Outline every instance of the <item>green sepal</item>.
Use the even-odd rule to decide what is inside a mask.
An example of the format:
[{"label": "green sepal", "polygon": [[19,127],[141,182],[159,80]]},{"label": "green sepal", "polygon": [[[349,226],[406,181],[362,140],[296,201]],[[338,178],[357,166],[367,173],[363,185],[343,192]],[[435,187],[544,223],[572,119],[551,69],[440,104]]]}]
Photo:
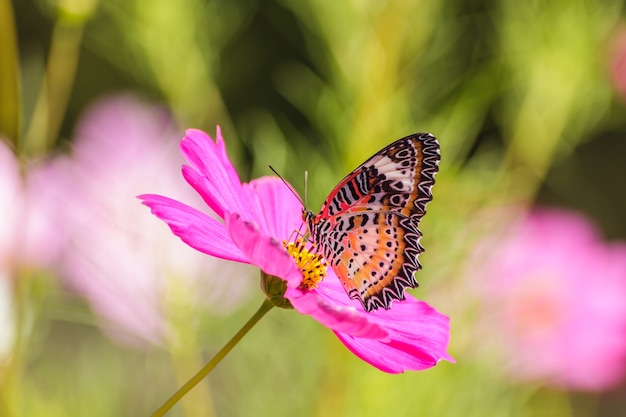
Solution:
[{"label": "green sepal", "polygon": [[284,297],[287,288],[286,281],[282,279],[265,273],[261,270],[261,278],[260,283],[262,291],[266,294],[267,299],[276,307],[288,309],[294,309],[290,301]]}]

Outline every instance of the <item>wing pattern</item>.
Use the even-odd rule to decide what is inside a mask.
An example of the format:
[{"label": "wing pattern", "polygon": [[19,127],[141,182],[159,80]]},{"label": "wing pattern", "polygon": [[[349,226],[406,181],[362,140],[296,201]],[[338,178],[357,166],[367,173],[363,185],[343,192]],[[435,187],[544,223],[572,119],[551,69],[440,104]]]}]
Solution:
[{"label": "wing pattern", "polygon": [[350,298],[359,300],[367,312],[379,308],[390,309],[392,301],[404,299],[404,289],[419,286],[413,274],[422,267],[417,258],[424,250],[419,241],[422,235],[418,228],[419,222],[426,212],[426,206],[432,199],[432,189],[440,158],[439,145],[435,137],[427,133],[419,133],[400,139],[381,150],[343,179],[330,194],[317,215],[307,211],[306,218],[314,244],[320,247],[323,254],[338,276]]}]

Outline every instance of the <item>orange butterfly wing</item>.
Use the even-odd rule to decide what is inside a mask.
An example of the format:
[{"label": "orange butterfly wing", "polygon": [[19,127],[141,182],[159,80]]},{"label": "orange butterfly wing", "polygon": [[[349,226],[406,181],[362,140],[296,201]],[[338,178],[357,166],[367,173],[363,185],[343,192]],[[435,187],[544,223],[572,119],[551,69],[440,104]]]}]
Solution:
[{"label": "orange butterfly wing", "polygon": [[418,286],[414,273],[422,267],[416,257],[424,250],[420,243],[421,233],[418,228],[419,222],[426,212],[426,204],[432,200],[431,191],[440,158],[438,142],[434,136],[426,133],[419,133],[400,139],[381,150],[343,179],[325,201],[319,214],[307,218],[313,242],[321,248],[323,254],[339,278],[350,298],[359,300],[367,312],[381,307],[390,309],[392,301],[404,299],[404,289]]}]

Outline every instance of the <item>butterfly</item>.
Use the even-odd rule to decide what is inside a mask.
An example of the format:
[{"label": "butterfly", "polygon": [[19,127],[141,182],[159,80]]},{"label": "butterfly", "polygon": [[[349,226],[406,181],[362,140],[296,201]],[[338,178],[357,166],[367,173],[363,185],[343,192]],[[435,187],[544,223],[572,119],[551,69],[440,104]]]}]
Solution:
[{"label": "butterfly", "polygon": [[308,227],[311,241],[321,252],[338,277],[350,299],[359,300],[367,312],[380,308],[389,309],[394,300],[403,300],[405,289],[419,286],[413,274],[422,267],[417,258],[424,249],[419,242],[422,234],[418,228],[419,223],[426,212],[426,206],[432,199],[432,189],[440,158],[439,144],[434,136],[428,133],[417,133],[395,141],[375,154],[344,178],[330,193],[317,214],[307,209],[303,208],[303,219]]}]

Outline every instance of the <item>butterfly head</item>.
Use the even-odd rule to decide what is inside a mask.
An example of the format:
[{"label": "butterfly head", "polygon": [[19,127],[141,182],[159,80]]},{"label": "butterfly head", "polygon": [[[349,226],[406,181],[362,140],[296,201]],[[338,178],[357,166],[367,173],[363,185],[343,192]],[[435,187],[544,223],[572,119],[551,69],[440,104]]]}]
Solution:
[{"label": "butterfly head", "polygon": [[314,213],[310,210],[305,207],[303,207],[302,210],[302,218],[304,222],[309,223],[310,219],[311,221],[314,216]]},{"label": "butterfly head", "polygon": [[304,206],[302,209],[302,218],[305,223],[306,223],[310,230],[312,230],[312,226],[316,223],[316,214],[312,211],[308,209]]}]

